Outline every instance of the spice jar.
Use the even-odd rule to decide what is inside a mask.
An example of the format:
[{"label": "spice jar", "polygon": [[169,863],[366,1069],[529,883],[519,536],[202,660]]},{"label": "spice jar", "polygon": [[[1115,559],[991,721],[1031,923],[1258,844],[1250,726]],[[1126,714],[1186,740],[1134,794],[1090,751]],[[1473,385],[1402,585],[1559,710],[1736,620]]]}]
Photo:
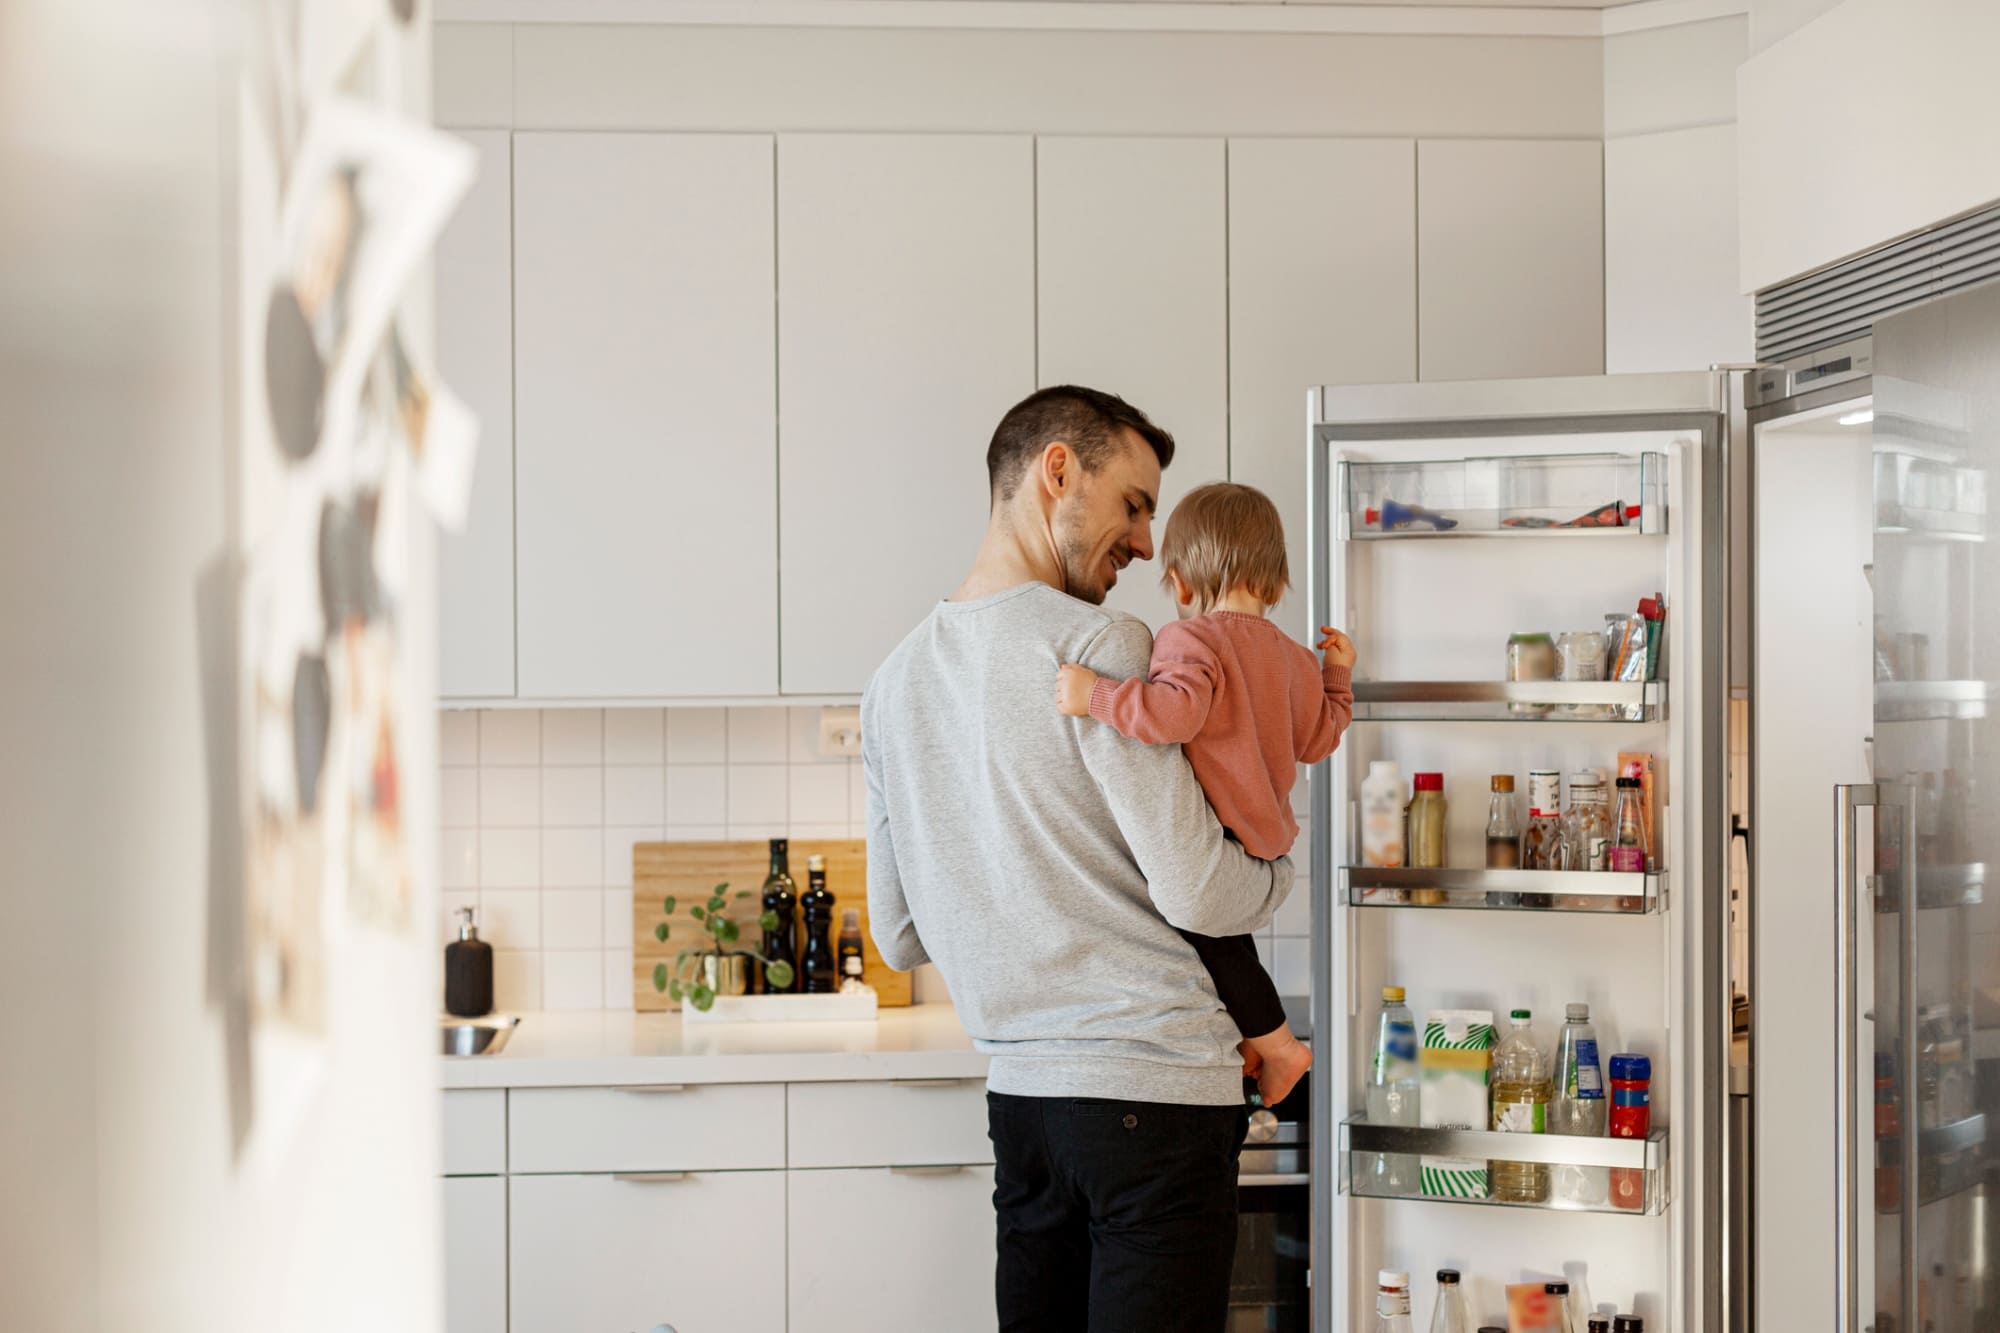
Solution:
[{"label": "spice jar", "polygon": [[[1604,681],[1607,641],[1603,633],[1595,630],[1567,631],[1556,640],[1557,678],[1566,683]],[[1603,718],[1606,714],[1605,706],[1597,704],[1565,704],[1559,708],[1560,715],[1580,719]]]},{"label": "spice jar", "polygon": [[[1621,1053],[1612,1055],[1609,1062],[1612,1095],[1609,1119],[1609,1137],[1644,1139],[1650,1133],[1650,1059],[1644,1055]],[[1614,1168],[1609,1172],[1611,1201],[1619,1209],[1642,1210],[1645,1202],[1645,1171],[1635,1168]]]},{"label": "spice jar", "polygon": [[1414,778],[1415,794],[1410,807],[1410,863],[1412,867],[1443,868],[1445,861],[1445,830],[1446,802],[1442,789],[1442,773],[1417,773]]},{"label": "spice jar", "polygon": [[[1506,681],[1511,682],[1544,682],[1556,679],[1557,657],[1555,642],[1547,632],[1516,632],[1509,637],[1506,654]],[[1512,703],[1509,711],[1518,716],[1546,716],[1552,707],[1546,704]]]}]

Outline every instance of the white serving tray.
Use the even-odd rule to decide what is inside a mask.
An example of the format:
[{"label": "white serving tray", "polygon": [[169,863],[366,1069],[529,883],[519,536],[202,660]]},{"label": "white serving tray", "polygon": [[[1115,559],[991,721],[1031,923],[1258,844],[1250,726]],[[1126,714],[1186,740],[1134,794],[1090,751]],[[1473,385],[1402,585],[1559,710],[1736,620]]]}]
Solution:
[{"label": "white serving tray", "polygon": [[709,1010],[705,1012],[684,1003],[681,1011],[684,1023],[876,1021],[878,1014],[878,996],[871,990],[856,994],[805,994],[750,996],[718,996]]}]

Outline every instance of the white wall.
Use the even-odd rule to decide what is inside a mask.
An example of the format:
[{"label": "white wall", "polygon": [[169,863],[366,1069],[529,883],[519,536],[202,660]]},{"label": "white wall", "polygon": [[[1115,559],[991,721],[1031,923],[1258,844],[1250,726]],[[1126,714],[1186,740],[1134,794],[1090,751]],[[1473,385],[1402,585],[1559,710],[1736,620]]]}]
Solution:
[{"label": "white wall", "polygon": [[[0,1327],[48,1333],[121,1328],[212,1333],[439,1328],[435,1052],[427,1021],[438,980],[430,931],[349,958],[356,971],[335,995],[322,1082],[292,1123],[294,1152],[252,1160],[282,1108],[242,1099],[249,1083],[225,978],[242,943],[234,825],[231,516],[236,352],[233,184],[239,7],[32,0],[8,6],[0,59],[0,176],[37,185],[0,194],[0,394],[6,467],[0,507],[0,663],[4,663],[5,931],[0,933],[0,1268]],[[429,820],[431,749],[421,742],[405,800]],[[428,922],[435,885],[424,874],[418,900]],[[420,639],[431,608],[410,607]]]},{"label": "white wall", "polygon": [[1740,290],[1754,291],[1797,276],[2000,198],[2000,83],[1992,64],[2000,45],[2000,6],[1989,0],[1848,0],[1750,58],[1739,73],[1741,244]]},{"label": "white wall", "polygon": [[1747,19],[1734,17],[1607,37],[1604,57],[1606,371],[1613,373],[1684,370],[1751,359],[1754,345],[1753,303],[1737,291],[1735,71],[1746,51]]},{"label": "white wall", "polygon": [[1750,52],[1761,52],[1841,4],[1843,0],[1749,0],[1750,25],[1749,32]]}]

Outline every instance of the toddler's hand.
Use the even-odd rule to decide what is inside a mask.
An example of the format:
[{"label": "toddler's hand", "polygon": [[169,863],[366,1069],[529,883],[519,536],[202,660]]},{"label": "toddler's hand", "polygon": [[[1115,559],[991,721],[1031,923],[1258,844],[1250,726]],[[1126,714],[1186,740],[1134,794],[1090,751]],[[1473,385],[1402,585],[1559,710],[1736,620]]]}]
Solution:
[{"label": "toddler's hand", "polygon": [[1340,630],[1329,626],[1321,626],[1322,637],[1317,645],[1325,655],[1325,666],[1353,667],[1357,659],[1357,651],[1351,639]]},{"label": "toddler's hand", "polygon": [[1060,667],[1056,690],[1056,705],[1062,716],[1089,717],[1091,696],[1098,677],[1094,672],[1073,664],[1065,664]]}]

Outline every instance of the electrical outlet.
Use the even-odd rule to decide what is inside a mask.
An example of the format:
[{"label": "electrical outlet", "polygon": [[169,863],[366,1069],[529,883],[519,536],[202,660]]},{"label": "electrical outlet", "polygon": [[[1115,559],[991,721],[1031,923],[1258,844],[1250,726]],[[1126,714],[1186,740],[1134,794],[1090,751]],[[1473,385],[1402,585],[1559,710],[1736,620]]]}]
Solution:
[{"label": "electrical outlet", "polygon": [[860,711],[858,707],[825,707],[820,710],[819,738],[818,751],[822,757],[859,757],[861,752],[860,733]]}]

